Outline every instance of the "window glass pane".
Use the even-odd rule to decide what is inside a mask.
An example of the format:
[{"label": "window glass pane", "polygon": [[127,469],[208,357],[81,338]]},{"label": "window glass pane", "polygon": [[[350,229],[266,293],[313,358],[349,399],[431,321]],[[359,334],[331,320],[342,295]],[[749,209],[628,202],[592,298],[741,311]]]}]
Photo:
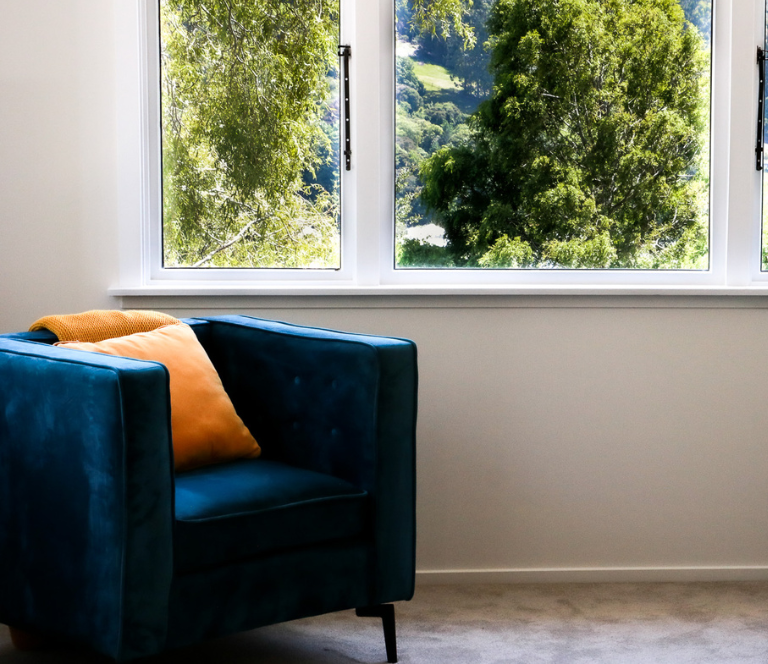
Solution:
[{"label": "window glass pane", "polygon": [[711,42],[711,0],[475,0],[464,3],[463,25],[472,29],[474,39],[460,36],[450,16],[451,0],[396,0],[397,32],[396,81],[396,266],[400,268],[539,268],[708,269],[709,257],[709,117]]},{"label": "window glass pane", "polygon": [[338,80],[339,0],[160,0],[163,200],[163,258],[165,267],[339,268],[340,221],[339,120]]}]

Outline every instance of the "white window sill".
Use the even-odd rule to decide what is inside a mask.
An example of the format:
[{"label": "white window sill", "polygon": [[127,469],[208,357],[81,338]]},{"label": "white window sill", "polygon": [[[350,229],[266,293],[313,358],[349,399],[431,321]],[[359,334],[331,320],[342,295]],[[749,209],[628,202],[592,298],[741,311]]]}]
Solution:
[{"label": "white window sill", "polygon": [[195,283],[182,284],[167,284],[109,288],[108,295],[118,297],[211,297],[244,296],[268,297],[275,296],[304,297],[327,296],[350,297],[373,296],[519,296],[527,295],[578,296],[728,296],[751,297],[768,296],[768,283],[746,286],[678,285],[665,286],[653,285],[563,285],[533,284],[523,285],[495,284],[473,285],[381,285],[369,286],[293,284],[237,284]]}]

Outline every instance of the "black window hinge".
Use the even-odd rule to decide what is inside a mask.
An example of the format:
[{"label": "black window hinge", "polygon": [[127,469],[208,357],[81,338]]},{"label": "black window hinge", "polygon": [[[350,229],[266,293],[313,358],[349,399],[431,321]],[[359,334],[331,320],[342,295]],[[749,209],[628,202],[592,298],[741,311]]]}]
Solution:
[{"label": "black window hinge", "polygon": [[340,45],[338,47],[338,56],[343,59],[343,85],[342,87],[344,99],[344,148],[343,152],[345,161],[345,168],[348,172],[351,168],[351,135],[350,112],[350,95],[349,72],[349,61],[351,54],[351,45]]},{"label": "black window hinge", "polygon": [[758,46],[757,51],[758,79],[758,97],[757,120],[756,143],[755,149],[756,165],[756,170],[763,170],[764,162],[764,117],[765,85],[766,53],[764,49]]}]

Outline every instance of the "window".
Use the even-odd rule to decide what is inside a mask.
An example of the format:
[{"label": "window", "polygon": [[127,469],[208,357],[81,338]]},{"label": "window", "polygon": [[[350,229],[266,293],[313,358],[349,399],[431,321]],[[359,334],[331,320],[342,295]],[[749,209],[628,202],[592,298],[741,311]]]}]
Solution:
[{"label": "window", "polygon": [[339,0],[263,0],[259,2],[230,1],[218,3],[183,0],[160,0],[160,85],[162,140],[162,258],[164,267],[291,268],[335,269],[339,267],[339,86],[337,48],[339,41]]},{"label": "window", "polygon": [[601,0],[475,0],[465,12],[472,35],[420,29],[410,1],[397,3],[397,263],[402,267],[708,269],[709,251],[709,131],[711,0],[639,0],[612,2]]},{"label": "window", "polygon": [[[530,24],[515,42],[492,0],[476,0],[462,23],[474,29],[456,37],[450,14],[437,14],[433,26],[408,24],[408,12],[429,12],[430,0],[376,0],[363,9],[350,0],[307,0],[242,4],[246,14],[303,7],[297,15],[280,17],[281,25],[297,25],[322,7],[324,51],[304,61],[310,79],[305,112],[290,121],[306,129],[312,150],[303,151],[284,173],[263,164],[261,169],[276,180],[262,191],[254,185],[251,157],[288,164],[281,154],[262,154],[260,149],[290,152],[297,144],[288,133],[257,131],[255,144],[240,152],[231,140],[248,122],[222,104],[197,131],[203,142],[191,142],[192,128],[174,126],[180,90],[188,94],[184,113],[238,96],[224,93],[248,67],[243,61],[204,59],[217,51],[213,19],[203,18],[200,0],[119,0],[120,49],[121,243],[121,293],[192,288],[264,292],[527,292],[531,289],[608,289],[659,289],[663,292],[730,292],[739,287],[753,293],[768,277],[761,269],[760,176],[754,169],[756,87],[755,48],[764,40],[764,0],[653,0],[496,0],[524,14]],[[546,51],[546,33],[532,21],[555,7],[588,7],[612,7],[614,23],[588,21],[596,11],[581,12],[582,33],[610,33],[614,39],[572,41],[562,62]],[[351,170],[339,169],[338,43],[350,44]],[[653,97],[655,125],[642,134],[627,134],[627,127],[650,116],[638,114],[623,127],[612,111],[637,109],[639,97],[629,97],[631,81],[651,77],[649,61],[664,71]],[[579,134],[573,116],[553,111],[569,90],[583,96],[585,109],[605,123],[586,127],[598,137],[569,154],[565,147]],[[577,65],[596,56],[598,78],[615,92],[614,98],[591,94]],[[630,203],[631,185],[607,204],[606,182],[633,176],[649,186]],[[494,131],[493,110],[518,104],[519,121],[510,135]],[[170,59],[173,51],[193,54],[203,66],[187,80],[172,71],[186,61]],[[506,142],[528,151],[516,161],[486,147]],[[242,20],[222,32],[229,40],[251,40]],[[267,71],[274,65],[277,49],[258,39]],[[160,49],[160,9],[189,12],[164,24]],[[532,94],[515,99],[502,94],[510,81]],[[185,173],[184,159],[194,152],[203,165]],[[647,75],[622,78],[615,73],[622,66]],[[496,65],[486,75],[481,59],[496,57]],[[515,47],[515,58],[493,54]],[[276,41],[280,50],[290,39],[287,32]],[[454,0],[443,0],[443,7],[460,7]],[[632,143],[639,151],[614,149]],[[472,192],[483,204],[467,203]],[[624,168],[633,159],[642,169]],[[205,186],[191,189],[197,177]],[[549,56],[551,67],[538,67]]]}]

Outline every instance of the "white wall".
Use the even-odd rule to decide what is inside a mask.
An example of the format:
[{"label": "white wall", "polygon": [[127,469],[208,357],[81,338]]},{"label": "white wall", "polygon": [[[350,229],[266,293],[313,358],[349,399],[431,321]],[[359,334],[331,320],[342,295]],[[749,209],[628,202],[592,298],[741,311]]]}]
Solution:
[{"label": "white wall", "polygon": [[[763,389],[768,375],[768,315],[762,298],[514,298],[325,299],[130,299],[125,306],[159,308],[178,315],[240,311],[305,323],[414,338],[419,345],[421,382],[418,440],[418,566],[420,570],[501,570],[500,579],[675,578],[768,578],[768,410]],[[105,293],[117,280],[117,169],[112,8],[105,0],[0,0],[0,332],[23,329],[41,315],[120,305]]]},{"label": "white wall", "polygon": [[114,59],[112,3],[95,0],[0,0],[0,325],[3,329],[24,327],[45,312],[69,311],[88,306],[110,306],[104,289],[117,275],[115,148]]}]

